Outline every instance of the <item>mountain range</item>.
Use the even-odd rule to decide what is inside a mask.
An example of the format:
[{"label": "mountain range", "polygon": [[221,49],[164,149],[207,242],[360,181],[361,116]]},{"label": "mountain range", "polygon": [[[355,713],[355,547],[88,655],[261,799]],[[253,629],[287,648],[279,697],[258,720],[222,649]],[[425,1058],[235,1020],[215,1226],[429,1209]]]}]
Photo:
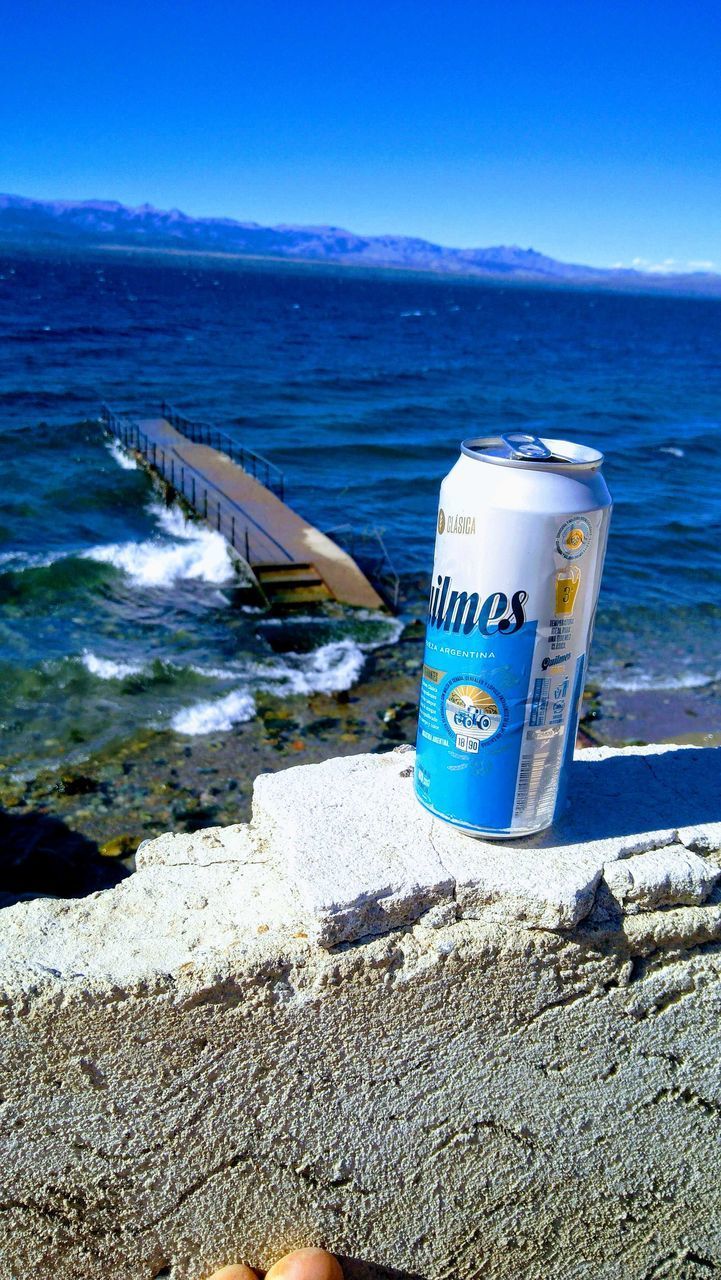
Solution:
[{"label": "mountain range", "polygon": [[14,195],[0,195],[0,250],[130,250],[231,255],[239,257],[430,272],[440,274],[532,283],[584,285],[607,288],[721,295],[721,275],[706,271],[659,275],[628,268],[603,269],[558,261],[532,249],[509,246],[463,249],[446,247],[418,238],[398,235],[364,236],[333,226],[262,225],[225,218],[195,218],[176,209],[163,211],[146,204],[133,209],[113,200],[41,201]]}]

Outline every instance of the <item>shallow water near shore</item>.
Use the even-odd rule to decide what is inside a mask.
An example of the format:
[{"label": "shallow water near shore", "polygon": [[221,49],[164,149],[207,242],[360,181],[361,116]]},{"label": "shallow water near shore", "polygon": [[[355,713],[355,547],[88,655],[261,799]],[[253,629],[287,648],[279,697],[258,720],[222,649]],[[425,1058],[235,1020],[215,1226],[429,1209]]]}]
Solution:
[{"label": "shallow water near shore", "polygon": [[[376,749],[414,733],[423,616],[431,561],[438,486],[463,437],[523,426],[601,447],[615,507],[589,677],[586,726],[590,741],[717,741],[721,717],[721,514],[717,489],[721,459],[721,305],[718,301],[500,287],[445,279],[145,261],[122,256],[71,260],[17,258],[0,259],[0,451],[4,480],[0,533],[0,799],[13,811],[56,812],[100,844],[121,826],[132,840],[172,825],[234,820],[257,769],[353,750]],[[193,416],[213,421],[284,468],[289,502],[320,527],[379,525],[403,580],[401,620],[334,609],[290,619],[264,617],[241,596],[221,538],[164,504],[142,469],[100,433],[97,416],[101,398],[141,414],[166,395]]]}]

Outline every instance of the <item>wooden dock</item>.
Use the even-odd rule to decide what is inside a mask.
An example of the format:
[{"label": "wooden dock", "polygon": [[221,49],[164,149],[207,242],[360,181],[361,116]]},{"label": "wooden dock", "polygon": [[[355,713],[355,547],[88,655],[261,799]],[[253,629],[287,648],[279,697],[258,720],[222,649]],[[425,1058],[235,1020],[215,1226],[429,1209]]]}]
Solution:
[{"label": "wooden dock", "polygon": [[213,529],[221,533],[250,571],[262,598],[270,605],[303,604],[326,600],[372,609],[385,607],[382,596],[349,553],[285,504],[283,474],[270,462],[214,428],[192,422],[164,403],[158,416],[138,419],[117,413],[103,405],[102,423],[126,448],[134,452]]}]

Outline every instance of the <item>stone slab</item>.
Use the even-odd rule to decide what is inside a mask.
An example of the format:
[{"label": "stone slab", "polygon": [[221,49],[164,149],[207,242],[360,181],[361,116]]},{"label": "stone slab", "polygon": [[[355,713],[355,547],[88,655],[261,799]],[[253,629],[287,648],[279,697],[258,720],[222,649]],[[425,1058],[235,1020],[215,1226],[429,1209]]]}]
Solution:
[{"label": "stone slab", "polygon": [[321,946],[332,946],[405,924],[431,909],[487,919],[514,920],[547,929],[572,929],[590,912],[604,866],[614,860],[681,841],[709,850],[721,845],[721,749],[647,747],[618,750],[603,748],[583,751],[573,763],[568,807],[561,821],[539,836],[507,841],[474,840],[429,815],[415,800],[412,777],[413,753],[408,747],[385,755],[348,757],[259,777],[254,789],[253,830],[270,857],[282,860],[285,873],[293,885],[310,934]]},{"label": "stone slab", "polygon": [[689,850],[679,843],[605,864],[604,880],[615,900],[627,912],[647,911],[663,907],[704,903],[721,873],[721,867]]}]

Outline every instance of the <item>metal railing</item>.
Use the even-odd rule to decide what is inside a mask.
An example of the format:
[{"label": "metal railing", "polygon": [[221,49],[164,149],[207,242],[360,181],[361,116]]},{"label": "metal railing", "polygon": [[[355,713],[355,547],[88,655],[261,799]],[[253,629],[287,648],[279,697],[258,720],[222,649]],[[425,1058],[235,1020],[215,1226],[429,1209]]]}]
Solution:
[{"label": "metal railing", "polygon": [[101,420],[105,428],[117,437],[120,442],[128,449],[137,449],[142,452],[139,442],[141,435],[147,441],[138,425],[133,419],[118,413],[104,402],[101,407]]},{"label": "metal railing", "polygon": [[[101,420],[106,430],[115,436],[126,449],[139,453],[188,504],[196,514],[220,532],[247,564],[285,564],[293,562],[293,557],[264,530],[257,528],[240,505],[218,492],[202,473],[190,464],[170,446],[166,448],[149,438],[136,420],[103,404],[101,408]],[[359,529],[347,524],[326,530],[326,534],[354,559],[393,609],[398,609],[401,579],[391,560],[380,529],[371,526]],[[179,430],[175,421],[170,418],[167,405],[163,404],[163,415]]]},{"label": "metal railing", "polygon": [[327,535],[352,557],[377,588],[386,601],[394,610],[398,608],[400,589],[400,577],[390,557],[380,529],[372,526],[359,529],[349,525],[341,525],[325,531]]},{"label": "metal railing", "polygon": [[195,422],[188,418],[167,402],[161,401],[161,414],[176,430],[195,443],[208,445],[223,453],[260,483],[284,500],[285,482],[282,470],[262,455],[241,445],[225,432],[201,422]]},{"label": "metal railing", "polygon": [[101,420],[106,430],[113,434],[126,449],[139,453],[176,493],[180,494],[197,515],[219,532],[249,566],[253,563],[276,564],[281,565],[294,562],[292,556],[265,531],[256,527],[241,506],[216,490],[203,474],[175,452],[172,446],[164,447],[148,437],[137,421],[103,404],[101,408]]}]

